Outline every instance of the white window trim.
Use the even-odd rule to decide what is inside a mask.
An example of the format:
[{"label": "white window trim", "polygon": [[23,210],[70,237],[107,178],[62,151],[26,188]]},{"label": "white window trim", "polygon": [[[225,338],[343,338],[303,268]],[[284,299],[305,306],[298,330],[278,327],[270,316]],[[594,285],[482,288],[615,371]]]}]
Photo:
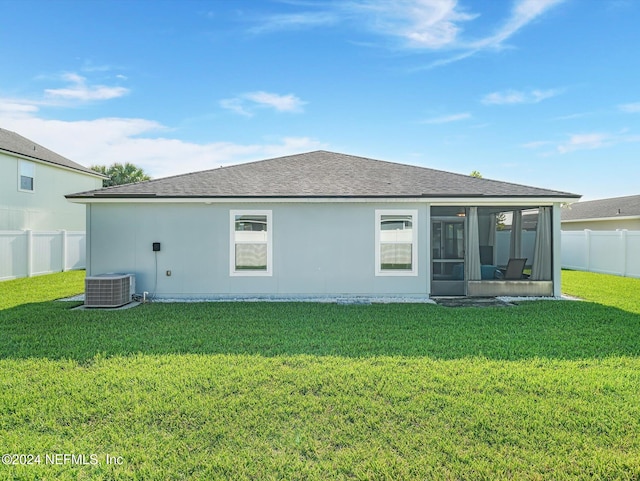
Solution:
[{"label": "white window trim", "polygon": [[[230,251],[229,255],[230,263],[230,276],[246,277],[267,276],[272,276],[272,237],[273,231],[272,210],[230,210]],[[244,215],[262,215],[266,216],[267,222],[267,267],[266,271],[253,270],[236,270],[235,261],[235,248],[236,244],[235,235],[235,217]]]},{"label": "white window trim", "polygon": [[[35,180],[36,176],[35,173],[36,167],[35,163],[23,160],[19,160],[18,164],[17,187],[19,192],[34,193],[35,191]],[[33,189],[29,190],[30,189],[23,189],[21,186],[21,178],[23,175],[23,166],[29,166],[32,171]]]},{"label": "white window trim", "polygon": [[[376,221],[375,228],[375,276],[418,276],[418,211],[414,209],[410,210],[391,210],[375,210],[375,217]],[[385,270],[381,269],[380,244],[381,219],[383,215],[412,216],[412,270]]]}]

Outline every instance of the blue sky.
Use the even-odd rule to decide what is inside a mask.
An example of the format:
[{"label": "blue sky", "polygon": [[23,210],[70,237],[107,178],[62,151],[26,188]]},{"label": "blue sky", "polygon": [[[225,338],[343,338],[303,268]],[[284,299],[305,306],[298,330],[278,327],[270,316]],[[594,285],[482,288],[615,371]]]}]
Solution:
[{"label": "blue sky", "polygon": [[478,169],[485,177],[579,193],[587,199],[640,194],[640,2],[633,0],[425,0],[156,1],[0,0],[0,56],[3,66],[0,78],[0,127],[15,131],[85,165],[133,162],[157,177],[320,149],[430,167],[466,174]]}]

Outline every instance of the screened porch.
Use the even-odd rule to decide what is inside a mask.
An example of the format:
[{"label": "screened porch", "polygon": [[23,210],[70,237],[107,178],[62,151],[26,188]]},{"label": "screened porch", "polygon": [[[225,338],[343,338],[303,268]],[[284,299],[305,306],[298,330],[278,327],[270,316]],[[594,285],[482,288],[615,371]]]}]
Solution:
[{"label": "screened porch", "polygon": [[553,227],[551,206],[542,206],[534,208],[527,206],[435,207],[431,207],[431,295],[497,296],[552,296],[554,292],[553,279]]}]

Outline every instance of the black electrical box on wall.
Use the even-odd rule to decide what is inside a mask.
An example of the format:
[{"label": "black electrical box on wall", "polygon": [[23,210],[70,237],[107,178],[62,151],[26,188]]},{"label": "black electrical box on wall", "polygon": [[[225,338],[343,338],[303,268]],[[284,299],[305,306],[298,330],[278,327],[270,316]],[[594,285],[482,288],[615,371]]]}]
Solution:
[{"label": "black electrical box on wall", "polygon": [[152,247],[153,247],[153,251],[156,252],[160,251],[160,246],[161,246],[160,242],[153,242]]}]

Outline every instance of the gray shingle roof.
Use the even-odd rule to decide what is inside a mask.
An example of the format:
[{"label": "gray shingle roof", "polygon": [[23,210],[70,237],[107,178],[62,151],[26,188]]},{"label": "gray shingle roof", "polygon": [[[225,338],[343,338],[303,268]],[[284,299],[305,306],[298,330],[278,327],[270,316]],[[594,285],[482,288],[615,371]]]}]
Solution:
[{"label": "gray shingle roof", "polygon": [[14,132],[0,128],[0,151],[3,151],[16,154],[78,171],[102,177],[104,176],[64,157],[24,137]]},{"label": "gray shingle roof", "polygon": [[572,204],[568,207],[562,209],[561,217],[562,221],[575,220],[581,220],[605,218],[625,217],[630,216],[640,216],[640,195],[629,196],[603,199],[591,201],[577,202]]},{"label": "gray shingle roof", "polygon": [[317,151],[231,166],[216,169],[70,195],[69,198],[129,197],[183,198],[187,197],[208,198],[238,198],[267,197],[282,198],[337,197],[341,198],[402,197],[476,197],[480,196],[501,197],[555,197],[578,198],[578,195],[468,176],[425,168],[324,151]]}]

